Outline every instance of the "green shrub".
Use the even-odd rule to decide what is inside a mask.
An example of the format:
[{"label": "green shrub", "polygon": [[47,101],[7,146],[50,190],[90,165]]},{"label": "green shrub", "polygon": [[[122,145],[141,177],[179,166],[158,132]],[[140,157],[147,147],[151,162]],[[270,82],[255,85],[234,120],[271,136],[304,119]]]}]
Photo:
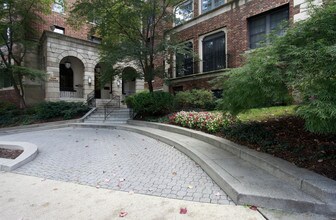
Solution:
[{"label": "green shrub", "polygon": [[54,118],[70,119],[84,114],[89,110],[88,106],[83,104],[84,103],[70,102],[61,101],[59,102],[43,102],[39,104],[35,107],[36,111],[36,118],[39,119],[44,120]]},{"label": "green shrub", "polygon": [[169,113],[174,110],[174,96],[173,96],[169,93],[163,92],[159,91],[161,92],[152,92],[154,93],[145,92],[137,93],[133,95],[126,98],[126,102],[133,110],[135,112],[140,116],[156,116],[163,115]]},{"label": "green shrub", "polygon": [[248,109],[270,106],[276,104],[287,103],[289,99],[288,96],[289,92],[294,91],[298,92],[303,99],[301,105],[298,109],[298,115],[305,119],[307,129],[313,132],[322,133],[336,133],[336,110],[335,106],[336,100],[336,34],[336,1],[325,1],[323,5],[310,8],[311,15],[308,19],[296,23],[292,27],[288,28],[285,35],[272,39],[272,44],[252,51],[247,56],[246,64],[242,67],[231,71],[229,79],[223,79],[224,87],[222,110],[229,110],[233,115]]},{"label": "green shrub", "polygon": [[213,95],[211,91],[205,90],[203,89],[201,90],[194,89],[192,90],[180,92],[177,93],[175,99],[177,105],[179,109],[185,109],[183,110],[190,109],[199,109],[197,108],[208,110],[213,110],[215,106],[214,96]]},{"label": "green shrub", "polygon": [[297,111],[297,114],[301,117],[306,121],[305,126],[309,131],[317,133],[336,133],[336,102],[327,102],[316,100],[315,101],[310,103],[307,105],[300,106]]},{"label": "green shrub", "polygon": [[11,124],[16,122],[17,118],[21,113],[20,109],[12,103],[4,101],[0,101],[0,125],[2,125]]}]

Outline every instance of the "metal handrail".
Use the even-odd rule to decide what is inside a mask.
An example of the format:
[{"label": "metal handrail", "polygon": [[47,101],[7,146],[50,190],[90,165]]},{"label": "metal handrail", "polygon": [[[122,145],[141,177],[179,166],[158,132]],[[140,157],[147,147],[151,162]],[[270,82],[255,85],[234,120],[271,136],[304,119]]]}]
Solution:
[{"label": "metal handrail", "polygon": [[96,107],[95,95],[95,91],[94,90],[88,94],[87,97],[87,103],[89,107]]},{"label": "metal handrail", "polygon": [[120,107],[120,96],[112,96],[111,100],[107,103],[104,106],[104,120],[106,120],[109,115],[114,111],[112,110],[119,109]]}]

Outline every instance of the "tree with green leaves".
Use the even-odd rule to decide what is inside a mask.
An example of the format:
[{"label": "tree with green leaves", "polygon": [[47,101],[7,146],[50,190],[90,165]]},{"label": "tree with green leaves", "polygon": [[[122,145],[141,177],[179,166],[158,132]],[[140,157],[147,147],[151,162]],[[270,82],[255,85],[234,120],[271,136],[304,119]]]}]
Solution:
[{"label": "tree with green leaves", "polygon": [[23,66],[24,59],[27,52],[36,45],[36,32],[34,27],[39,23],[43,22],[41,15],[50,12],[50,7],[53,1],[51,0],[0,0],[0,77],[4,78],[9,81],[9,84],[13,86],[17,94],[20,98],[20,106],[26,108],[24,88],[24,78],[33,79],[37,79],[35,78],[43,79],[44,73],[38,70],[28,68]]},{"label": "tree with green leaves", "polygon": [[116,75],[121,74],[123,65],[118,67],[118,63],[136,62],[140,70],[139,76],[144,78],[148,85],[150,92],[154,91],[152,82],[157,75],[163,77],[164,69],[162,63],[157,64],[157,60],[165,57],[169,49],[174,49],[176,44],[166,38],[164,32],[172,23],[172,10],[174,5],[178,4],[182,0],[148,0],[144,1],[138,0],[78,0],[73,7],[69,21],[74,26],[81,26],[88,21],[94,22],[92,28],[92,32],[97,34],[102,38],[101,53],[101,60],[105,65],[105,70],[102,74],[104,79],[110,79]]},{"label": "tree with green leaves", "polygon": [[313,132],[322,133],[336,133],[336,1],[325,1],[323,5],[319,6],[311,6],[310,10],[311,12],[310,18],[294,24],[289,28],[284,36],[273,39],[271,44],[250,52],[247,56],[245,65],[230,72],[228,80],[223,80],[224,86],[222,108],[236,114],[242,111],[252,108],[264,107],[289,101],[291,91],[296,91],[300,93],[302,101],[299,105],[297,111],[298,115],[305,119],[307,129]]}]

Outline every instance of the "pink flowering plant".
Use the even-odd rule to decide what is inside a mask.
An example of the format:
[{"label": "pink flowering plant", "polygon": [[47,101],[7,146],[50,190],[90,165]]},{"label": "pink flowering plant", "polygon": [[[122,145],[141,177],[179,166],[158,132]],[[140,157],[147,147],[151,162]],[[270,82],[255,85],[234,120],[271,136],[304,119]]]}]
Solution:
[{"label": "pink flowering plant", "polygon": [[181,126],[193,129],[198,129],[203,130],[210,133],[214,133],[219,131],[222,127],[226,127],[233,123],[234,121],[234,117],[228,113],[222,113],[216,112],[218,113],[206,112],[197,112],[193,111],[191,112],[181,111],[176,113],[175,113],[169,117],[169,119],[170,123]]}]

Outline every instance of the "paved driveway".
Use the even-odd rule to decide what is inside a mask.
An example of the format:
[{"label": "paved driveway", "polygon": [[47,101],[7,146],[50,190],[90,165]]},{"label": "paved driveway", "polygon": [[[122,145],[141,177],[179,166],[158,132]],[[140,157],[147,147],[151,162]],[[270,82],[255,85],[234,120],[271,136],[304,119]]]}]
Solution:
[{"label": "paved driveway", "polygon": [[148,137],[127,131],[117,130],[86,128],[72,128],[66,128],[9,135],[0,137],[1,141],[24,141],[36,144],[39,149],[39,154],[35,160],[14,171],[16,173],[69,182],[93,186],[99,188],[104,188],[164,197],[221,204],[234,204],[228,197],[197,164],[173,147]]}]

